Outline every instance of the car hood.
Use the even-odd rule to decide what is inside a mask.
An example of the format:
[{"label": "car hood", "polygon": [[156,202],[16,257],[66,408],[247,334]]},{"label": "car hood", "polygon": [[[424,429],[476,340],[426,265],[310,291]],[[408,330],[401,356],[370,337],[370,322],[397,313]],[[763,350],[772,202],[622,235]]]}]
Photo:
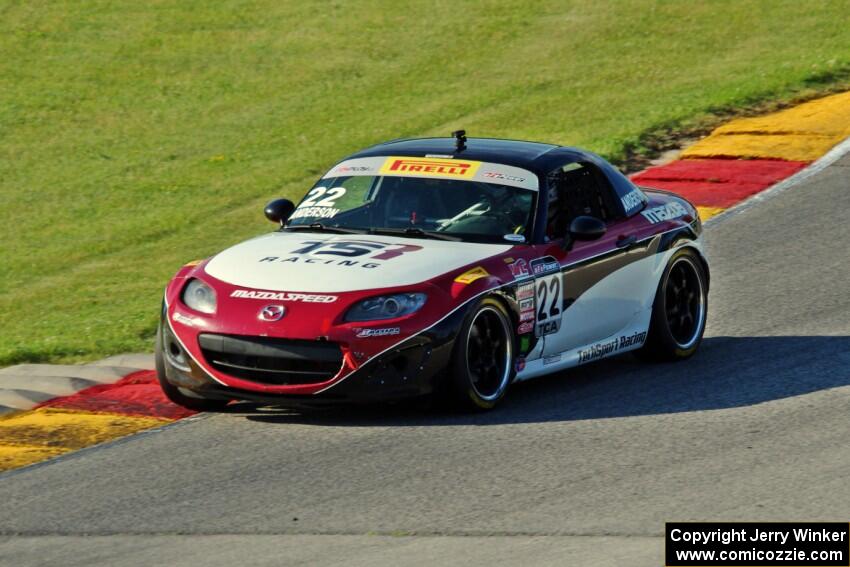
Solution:
[{"label": "car hood", "polygon": [[206,273],[219,280],[235,285],[265,290],[309,292],[341,292],[412,285],[430,280],[438,276],[511,249],[511,245],[456,242],[372,235],[344,235],[313,232],[284,232],[272,233],[238,244],[214,256],[205,267]]}]

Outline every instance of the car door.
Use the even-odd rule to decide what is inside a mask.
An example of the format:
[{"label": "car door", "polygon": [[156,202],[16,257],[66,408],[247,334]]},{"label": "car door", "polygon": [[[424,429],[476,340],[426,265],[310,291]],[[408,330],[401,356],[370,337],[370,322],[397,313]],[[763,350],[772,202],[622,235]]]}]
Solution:
[{"label": "car door", "polygon": [[[652,262],[640,262],[650,255],[652,243],[633,229],[635,222],[626,218],[613,190],[602,172],[591,163],[574,162],[559,168],[548,178],[547,242],[537,246],[538,257],[531,262],[531,272],[535,279],[536,334],[544,339],[543,356],[552,356],[585,345],[590,345],[609,338],[633,326],[647,310],[647,294],[645,282],[652,279]],[[593,216],[603,221],[608,230],[597,240],[574,240],[567,236],[571,221],[580,215]]]}]

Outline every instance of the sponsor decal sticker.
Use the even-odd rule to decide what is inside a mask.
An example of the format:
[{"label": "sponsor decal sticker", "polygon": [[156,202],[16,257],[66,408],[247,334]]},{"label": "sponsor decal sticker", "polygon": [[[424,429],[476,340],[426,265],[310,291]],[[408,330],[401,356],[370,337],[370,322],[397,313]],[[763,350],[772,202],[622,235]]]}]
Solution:
[{"label": "sponsor decal sticker", "polygon": [[516,279],[527,276],[529,275],[529,271],[528,262],[524,259],[519,259],[514,262],[508,265],[508,267],[513,277]]},{"label": "sponsor decal sticker", "polygon": [[478,266],[474,268],[467,271],[455,278],[455,282],[463,284],[469,284],[479,279],[487,277],[490,275],[483,267]]},{"label": "sponsor decal sticker", "polygon": [[356,332],[356,337],[361,338],[380,337],[397,335],[400,334],[400,327],[393,327],[391,328],[369,329],[367,328],[359,329],[357,333]]},{"label": "sponsor decal sticker", "polygon": [[622,336],[600,343],[595,344],[587,349],[579,351],[579,363],[584,363],[599,359],[614,354],[619,350],[629,348],[643,344],[647,334],[644,330],[643,332],[636,332],[631,335]]},{"label": "sponsor decal sticker", "polygon": [[561,354],[557,354],[555,355],[547,356],[543,358],[543,364],[544,366],[554,364],[561,361]]},{"label": "sponsor decal sticker", "polygon": [[514,242],[525,242],[525,236],[519,234],[510,233],[503,235],[503,239],[507,241]]},{"label": "sponsor decal sticker", "polygon": [[688,214],[687,210],[680,202],[673,201],[665,205],[653,208],[646,211],[642,211],[641,213],[652,225],[666,220],[670,220],[684,216]]},{"label": "sponsor decal sticker", "polygon": [[477,161],[436,158],[394,157],[388,157],[379,172],[384,175],[417,176],[429,176],[460,179],[472,179],[482,163]]},{"label": "sponsor decal sticker", "polygon": [[622,349],[623,348],[640,345],[644,343],[648,332],[637,332],[631,335],[627,336],[621,336],[619,340],[619,344],[618,348]]},{"label": "sponsor decal sticker", "polygon": [[[336,240],[332,241],[305,241],[301,242],[302,247],[291,252],[296,256],[283,257],[275,256],[268,256],[258,259],[259,263],[270,262],[335,265],[341,267],[357,267],[372,269],[380,267],[382,263],[374,260],[389,260],[404,254],[421,250],[422,246],[403,244],[390,244],[365,240]],[[345,257],[344,261],[332,257]],[[356,261],[351,258],[361,258]]]},{"label": "sponsor decal sticker", "polygon": [[517,183],[523,183],[526,178],[513,175],[510,175],[498,172],[489,171],[482,174],[483,178],[488,178],[506,181],[511,181]]},{"label": "sponsor decal sticker", "polygon": [[339,167],[334,170],[340,173],[362,173],[374,171],[374,168],[367,166],[348,166],[344,165]]},{"label": "sponsor decal sticker", "polygon": [[447,154],[428,154],[423,157],[379,156],[347,160],[335,166],[324,175],[323,179],[345,176],[373,176],[378,175],[419,176],[454,179],[478,180],[483,182],[522,188],[534,191],[538,190],[538,179],[531,171],[502,164],[467,160]]},{"label": "sponsor decal sticker", "polygon": [[517,329],[517,333],[521,335],[530,333],[534,327],[532,322],[524,322],[519,325]]},{"label": "sponsor decal sticker", "polygon": [[583,363],[602,358],[611,354],[618,349],[618,339],[615,339],[602,343],[595,344],[587,349],[579,351],[579,363]]},{"label": "sponsor decal sticker", "polygon": [[519,304],[520,314],[520,322],[529,321],[533,321],[535,318],[535,313],[534,300],[533,296],[526,299],[520,300]]},{"label": "sponsor decal sticker", "polygon": [[238,289],[232,292],[229,297],[245,299],[257,299],[277,301],[295,301],[309,303],[331,303],[336,301],[339,297],[332,295],[319,295],[283,292],[273,292]]},{"label": "sponsor decal sticker", "polygon": [[192,317],[188,317],[180,313],[175,311],[172,316],[172,321],[178,322],[187,326],[196,326],[196,319]]},{"label": "sponsor decal sticker", "polygon": [[532,298],[534,297],[534,283],[530,282],[517,286],[517,300],[521,301],[525,299]]},{"label": "sponsor decal sticker", "polygon": [[383,162],[384,157],[372,157],[368,158],[358,158],[347,160],[336,165],[327,172],[323,177],[323,179],[345,176],[360,176],[375,175]]},{"label": "sponsor decal sticker", "polygon": [[531,271],[534,276],[538,276],[558,271],[560,271],[560,264],[553,256],[547,256],[538,258],[531,261]]},{"label": "sponsor decal sticker", "polygon": [[624,196],[620,198],[622,204],[624,208],[627,213],[634,209],[639,207],[643,204],[643,200],[638,192],[634,190],[632,190]]}]

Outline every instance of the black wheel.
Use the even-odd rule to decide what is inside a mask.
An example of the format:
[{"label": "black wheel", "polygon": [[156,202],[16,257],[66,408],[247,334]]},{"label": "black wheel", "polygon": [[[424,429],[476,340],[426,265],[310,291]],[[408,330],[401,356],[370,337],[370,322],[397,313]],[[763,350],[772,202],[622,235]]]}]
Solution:
[{"label": "black wheel", "polygon": [[183,392],[183,390],[167,381],[164,354],[163,349],[168,347],[163,345],[161,328],[158,328],[156,337],[155,358],[156,373],[159,384],[165,395],[169,400],[178,405],[194,411],[203,412],[212,412],[223,411],[229,403],[225,400],[207,399],[190,395]]},{"label": "black wheel", "polygon": [[672,257],[664,271],[654,300],[650,326],[646,342],[639,353],[650,360],[673,361],[689,358],[695,353],[702,339],[706,324],[707,306],[706,276],[700,259],[691,250],[683,250]]},{"label": "black wheel", "polygon": [[513,355],[514,349],[511,319],[501,303],[493,299],[488,298],[481,301],[468,315],[458,335],[454,349],[451,367],[451,383],[450,396],[457,405],[464,409],[484,410],[493,408],[504,396],[513,375]]}]

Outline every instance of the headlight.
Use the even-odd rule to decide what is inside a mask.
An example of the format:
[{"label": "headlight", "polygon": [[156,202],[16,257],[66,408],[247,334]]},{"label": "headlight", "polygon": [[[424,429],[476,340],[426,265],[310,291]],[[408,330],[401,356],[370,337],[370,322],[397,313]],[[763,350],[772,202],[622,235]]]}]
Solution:
[{"label": "headlight", "polygon": [[419,310],[425,303],[427,296],[423,293],[407,293],[385,296],[378,296],[361,301],[350,308],[345,317],[345,321],[367,321],[396,318],[411,314]]},{"label": "headlight", "polygon": [[184,303],[193,310],[210,314],[215,312],[216,308],[216,296],[214,290],[200,280],[196,279],[191,279],[184,289],[182,297]]}]

